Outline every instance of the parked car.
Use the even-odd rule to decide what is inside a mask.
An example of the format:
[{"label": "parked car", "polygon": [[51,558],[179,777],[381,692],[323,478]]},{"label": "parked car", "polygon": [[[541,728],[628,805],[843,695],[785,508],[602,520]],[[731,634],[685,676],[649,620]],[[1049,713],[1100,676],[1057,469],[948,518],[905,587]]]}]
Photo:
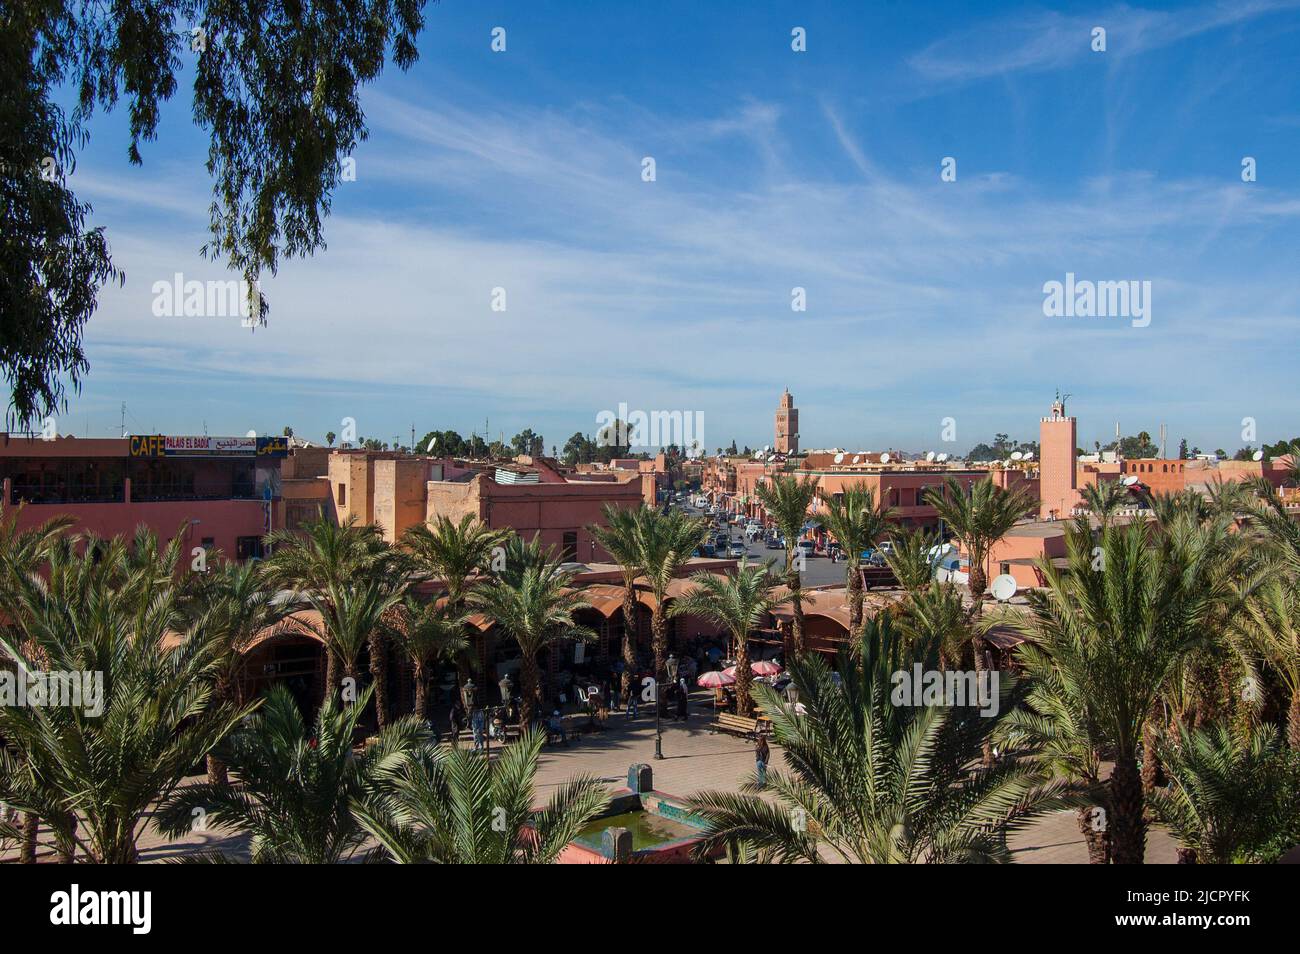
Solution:
[{"label": "parked car", "polygon": [[727,554],[729,558],[736,559],[740,559],[746,556],[747,551],[743,543],[738,540],[730,544]]},{"label": "parked car", "polygon": [[801,540],[796,545],[797,549],[802,552],[805,558],[813,556],[815,553],[815,545],[813,541],[807,540]]},{"label": "parked car", "polygon": [[942,558],[935,570],[934,577],[939,582],[950,582],[958,584],[965,584],[968,580],[968,571],[962,570],[960,557],[954,555],[949,555]]},{"label": "parked car", "polygon": [[696,555],[708,558],[714,558],[716,555],[716,551],[714,545],[709,543],[704,543],[696,551]]},{"label": "parked car", "polygon": [[765,546],[768,549],[784,549],[784,541],[777,535],[773,534],[766,537]]}]

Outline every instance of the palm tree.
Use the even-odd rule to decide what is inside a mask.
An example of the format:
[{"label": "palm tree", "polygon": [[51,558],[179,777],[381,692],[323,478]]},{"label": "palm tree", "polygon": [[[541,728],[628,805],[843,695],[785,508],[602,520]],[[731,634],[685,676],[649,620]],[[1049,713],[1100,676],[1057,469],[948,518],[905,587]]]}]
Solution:
[{"label": "palm tree", "polygon": [[453,661],[468,655],[472,646],[466,635],[467,616],[438,601],[424,602],[407,593],[404,603],[403,625],[396,631],[395,640],[400,650],[405,653],[411,664],[415,686],[415,716],[426,724],[430,718],[428,699],[428,682],[431,668],[440,661]]},{"label": "palm tree", "polygon": [[1021,486],[1011,490],[1000,488],[988,477],[971,484],[969,494],[955,478],[947,477],[942,489],[931,489],[926,492],[927,502],[934,507],[950,532],[958,539],[969,558],[968,586],[977,612],[987,586],[986,564],[990,550],[1019,521],[1035,509],[1035,504],[1027,490]]},{"label": "palm tree", "polygon": [[1171,786],[1156,791],[1151,798],[1151,810],[1180,843],[1179,862],[1217,864],[1275,862],[1278,849],[1292,846],[1300,835],[1300,759],[1280,746],[1276,729],[1266,724],[1240,732],[1221,724],[1194,732],[1183,726],[1177,744],[1162,744],[1161,755]]},{"label": "palm tree", "polygon": [[11,622],[0,630],[0,646],[21,670],[83,675],[81,705],[0,706],[0,735],[8,743],[0,755],[0,799],[47,820],[66,853],[80,853],[97,863],[131,863],[137,859],[136,843],[153,804],[170,793],[197,762],[251,710],[213,700],[213,686],[222,664],[211,639],[182,627],[178,587],[160,573],[150,601],[143,603],[128,581],[134,573],[119,546],[96,564],[67,545],[51,546],[47,576],[8,574],[3,581]]},{"label": "palm tree", "polygon": [[599,778],[578,775],[557,788],[544,808],[534,813],[535,778],[544,735],[528,731],[518,743],[505,747],[492,765],[465,749],[427,749],[396,772],[389,785],[354,804],[354,812],[363,827],[396,863],[487,864],[551,864],[586,824],[606,810],[610,801]]},{"label": "palm tree", "polygon": [[912,595],[932,583],[936,559],[933,554],[939,542],[937,536],[924,528],[904,529],[892,537],[893,546],[883,557],[901,588]]},{"label": "palm tree", "polygon": [[1082,501],[1092,515],[1098,518],[1103,526],[1109,526],[1115,513],[1129,504],[1131,500],[1131,495],[1126,487],[1117,481],[1100,480],[1084,487],[1081,492]]},{"label": "palm tree", "polygon": [[[195,630],[212,641],[220,663],[213,691],[215,701],[241,705],[241,679],[245,652],[259,633],[283,619],[289,608],[267,588],[260,562],[248,561],[243,563],[223,561],[211,570],[204,579],[203,603]],[[207,755],[208,782],[214,785],[227,785],[227,769],[214,752]]]},{"label": "palm tree", "polygon": [[999,741],[1006,745],[1031,747],[1038,752],[1038,759],[1054,776],[1077,781],[1090,795],[1096,804],[1079,806],[1076,811],[1078,827],[1085,840],[1091,865],[1110,863],[1110,837],[1106,822],[1108,805],[1105,788],[1100,777],[1102,758],[1101,740],[1097,732],[1089,732],[1089,701],[1085,694],[1086,686],[1064,677],[1052,658],[1032,642],[1017,646],[1016,655],[1029,686],[1024,705],[1009,713],[998,735]]},{"label": "palm tree", "polygon": [[887,613],[865,622],[860,640],[861,667],[844,651],[837,664],[838,680],[817,654],[797,658],[788,664],[806,714],[799,714],[762,684],[755,689],[772,723],[789,771],[768,772],[767,787],[776,796],[775,804],[759,796],[755,777],[744,782],[741,793],[707,792],[693,798],[693,810],[709,823],[699,854],[736,844],[778,863],[824,861],[824,852],[849,863],[904,863],[1003,862],[1011,860],[1005,837],[1036,816],[1072,803],[1072,786],[1062,781],[1046,782],[1026,752],[1010,753],[991,768],[977,765],[982,746],[1006,716],[1012,697],[1010,688],[998,690],[996,711],[985,718],[978,707],[902,704],[897,694],[900,678],[910,678],[915,663],[932,670],[938,661],[932,647],[906,643],[893,629]]},{"label": "palm tree", "polygon": [[691,615],[706,619],[727,630],[736,647],[736,686],[737,714],[748,717],[752,714],[751,684],[752,680],[748,650],[749,633],[767,619],[772,610],[788,601],[791,595],[777,596],[774,591],[779,582],[771,575],[769,563],[751,566],[744,559],[733,574],[718,576],[705,572],[692,575],[693,588],[675,602],[669,613],[672,617]]},{"label": "palm tree", "polygon": [[655,604],[652,616],[652,641],[656,682],[664,681],[667,649],[666,599],[669,586],[680,574],[708,534],[708,526],[703,520],[688,517],[681,511],[675,510],[666,515],[657,512],[647,513],[640,522],[638,537],[639,561],[646,580],[655,598]]},{"label": "palm tree", "polygon": [[1289,696],[1286,726],[1286,739],[1290,748],[1300,753],[1300,597],[1293,579],[1285,582],[1274,580],[1257,592],[1255,598],[1245,601],[1245,612],[1234,619],[1234,625],[1241,630],[1248,644],[1256,649],[1276,672]]},{"label": "palm tree", "polygon": [[400,605],[406,591],[405,582],[382,574],[363,574],[346,583],[338,584],[331,583],[322,589],[305,591],[300,594],[302,604],[316,613],[320,620],[298,619],[299,624],[314,635],[325,647],[327,658],[326,695],[322,705],[334,696],[333,686],[343,685],[345,700],[350,696],[359,699],[357,693],[360,687],[359,657],[363,648],[370,648],[372,684],[375,688],[375,704],[378,728],[383,729],[387,723],[386,689],[386,667],[375,659],[387,653],[384,639],[391,624],[390,613]]},{"label": "palm tree", "polygon": [[942,667],[946,669],[959,668],[965,656],[973,634],[973,627],[964,610],[961,594],[956,583],[943,582],[910,592],[908,598],[900,605],[897,617],[900,630],[908,639],[921,645],[934,645],[938,650]]},{"label": "palm tree", "polygon": [[[73,518],[64,516],[52,518],[39,526],[22,530],[18,528],[23,508],[22,504],[7,508],[0,501],[0,576],[14,574],[25,576],[31,573],[46,559],[50,549],[75,523]],[[23,817],[20,835],[20,863],[34,863],[39,831],[39,817],[27,812]],[[0,588],[0,608],[11,609],[7,604],[8,589]]]},{"label": "palm tree", "polygon": [[590,606],[579,591],[572,589],[574,574],[563,569],[551,548],[542,548],[537,537],[526,543],[516,537],[507,545],[506,569],[486,586],[469,594],[470,602],[500,626],[517,644],[521,653],[521,723],[532,725],[539,694],[538,653],[564,640],[595,638],[591,629],[576,624],[575,613]]},{"label": "palm tree", "polygon": [[294,590],[323,590],[349,582],[355,576],[368,570],[387,567],[395,561],[396,555],[383,538],[382,530],[377,524],[361,524],[354,515],[339,523],[323,518],[296,530],[278,530],[269,535],[267,541],[273,553],[265,562],[264,569],[269,585]]},{"label": "palm tree", "polygon": [[1268,483],[1256,482],[1257,499],[1251,503],[1248,513],[1247,522],[1253,538],[1277,556],[1284,565],[1287,572],[1294,577],[1300,575],[1300,524],[1287,509],[1282,499]]},{"label": "palm tree", "polygon": [[[199,817],[207,828],[250,834],[252,863],[301,864],[332,864],[346,861],[365,849],[367,834],[352,815],[351,802],[375,791],[428,739],[426,730],[413,716],[396,720],[381,731],[377,740],[358,753],[353,747],[354,734],[373,687],[366,687],[357,705],[341,706],[333,693],[308,728],[292,695],[282,684],[270,688],[259,711],[218,748],[222,759],[233,769],[240,783],[237,787],[201,783],[178,790],[160,809],[155,823],[164,836],[179,837],[191,831]],[[230,860],[222,856],[200,855],[195,860]]]},{"label": "palm tree", "polygon": [[769,517],[774,521],[784,537],[785,545],[785,573],[786,583],[792,595],[792,637],[794,654],[801,654],[804,649],[803,618],[801,595],[801,579],[795,552],[806,522],[808,510],[817,492],[818,480],[814,477],[799,478],[791,474],[775,475],[757,486],[755,492]]},{"label": "palm tree", "polygon": [[[265,563],[268,583],[293,590],[296,604],[314,609],[322,616],[322,627],[309,626],[326,645],[326,676],[322,704],[339,685],[340,671],[355,684],[357,659],[362,644],[368,643],[378,725],[382,728],[387,716],[386,682],[387,628],[378,625],[384,614],[394,607],[407,583],[411,567],[407,555],[390,547],[376,524],[360,524],[353,515],[339,525],[325,518],[308,525],[301,531],[277,531],[269,536],[274,553]],[[338,630],[338,624],[353,625],[369,621],[366,631]],[[346,597],[350,603],[347,614],[339,610],[337,600]],[[384,604],[377,615],[368,612],[374,604]]]},{"label": "palm tree", "polygon": [[439,515],[430,522],[413,526],[403,534],[402,544],[412,555],[417,566],[425,575],[442,583],[446,590],[448,603],[455,609],[462,608],[476,579],[491,568],[494,550],[504,547],[510,532],[491,529],[474,515],[466,514],[456,523],[444,515]]},{"label": "palm tree", "polygon": [[653,509],[645,506],[635,509],[625,509],[607,503],[602,510],[606,526],[592,525],[587,528],[596,541],[619,565],[624,587],[622,612],[624,624],[623,649],[624,668],[621,690],[625,698],[632,690],[632,681],[635,676],[637,644],[637,619],[636,580],[644,571],[640,561],[639,541],[642,523],[652,518]]},{"label": "palm tree", "polygon": [[1030,613],[1015,623],[1032,639],[1072,692],[1071,704],[1080,708],[1075,718],[1093,750],[1108,752],[1115,763],[1107,782],[1108,828],[1114,862],[1142,864],[1145,844],[1144,793],[1137,765],[1143,730],[1156,702],[1193,649],[1210,639],[1209,626],[1233,595],[1223,566],[1234,558],[1223,526],[1202,525],[1184,516],[1152,539],[1142,524],[1108,528],[1094,557],[1094,537],[1084,520],[1067,529],[1067,567],[1060,570],[1047,561],[1039,561],[1046,587],[1029,591]]},{"label": "palm tree", "polygon": [[820,523],[839,544],[846,557],[846,586],[849,598],[850,616],[850,632],[855,634],[861,624],[863,612],[863,583],[859,569],[863,550],[874,543],[889,527],[894,512],[892,508],[877,509],[874,491],[863,483],[854,483],[838,494],[819,493],[822,504],[817,516]]}]

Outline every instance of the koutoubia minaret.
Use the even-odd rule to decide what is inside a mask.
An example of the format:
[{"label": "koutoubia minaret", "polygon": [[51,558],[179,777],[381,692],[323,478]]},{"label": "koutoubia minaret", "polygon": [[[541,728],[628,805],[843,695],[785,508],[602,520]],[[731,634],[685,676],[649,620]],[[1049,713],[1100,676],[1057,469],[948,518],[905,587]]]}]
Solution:
[{"label": "koutoubia minaret", "polygon": [[798,454],[799,430],[798,410],[794,407],[793,398],[787,387],[781,397],[775,417],[775,437],[774,448],[777,453],[788,455]]}]

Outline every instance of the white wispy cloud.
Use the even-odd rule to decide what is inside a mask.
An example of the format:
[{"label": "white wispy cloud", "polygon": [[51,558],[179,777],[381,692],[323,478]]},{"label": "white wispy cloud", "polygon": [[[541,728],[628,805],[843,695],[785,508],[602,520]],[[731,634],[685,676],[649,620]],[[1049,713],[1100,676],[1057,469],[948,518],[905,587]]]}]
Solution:
[{"label": "white wispy cloud", "polygon": [[1060,69],[1097,55],[1091,48],[1093,27],[1106,29],[1106,56],[1121,59],[1175,44],[1192,37],[1298,7],[1296,0],[1224,0],[1180,9],[1148,9],[1120,4],[1083,15],[1068,15],[1053,11],[1037,11],[997,17],[941,38],[911,56],[908,63],[918,75],[929,81],[947,84],[970,82],[1014,73]]},{"label": "white wispy cloud", "polygon": [[[161,209],[198,208],[166,229],[116,228],[114,254],[129,276],[124,291],[107,291],[91,328],[91,398],[104,402],[107,387],[126,376],[165,375],[213,385],[242,411],[290,386],[319,388],[322,420],[335,420],[357,396],[397,385],[428,391],[420,419],[436,422],[440,393],[454,392],[470,403],[581,422],[621,400],[638,407],[704,409],[720,442],[750,432],[784,384],[820,409],[804,429],[812,443],[903,441],[956,407],[979,421],[1005,411],[1006,387],[1049,389],[1064,376],[1086,374],[1094,393],[1138,386],[1169,396],[1201,392],[1189,377],[1245,362],[1252,346],[1267,347],[1295,312],[1297,294],[1285,270],[1267,262],[1244,277],[1249,257],[1222,253],[1277,228],[1293,234],[1300,198],[1277,189],[1119,172],[1050,193],[1003,171],[947,183],[881,167],[832,100],[823,101],[827,130],[862,175],[848,182],[802,176],[778,106],[754,101],[681,130],[666,118],[637,115],[634,132],[596,112],[423,102],[377,95],[367,100],[374,136],[358,156],[358,182],[342,185],[327,229],[328,249],[305,261],[288,261],[262,286],[272,304],[271,326],[251,334],[234,319],[155,318],[150,286],[179,272],[199,280],[231,277],[196,254],[204,234],[206,182],[177,175],[156,180],[143,200],[129,180],[79,174],[79,188],[105,202],[147,201]],[[1152,327],[1053,322],[1041,316],[1042,283],[1068,271],[1096,279],[1151,279],[1156,298]],[[647,140],[657,143],[658,182],[640,181]],[[718,176],[730,157],[760,160],[751,175]],[[807,288],[809,311],[790,311],[793,286]],[[713,159],[708,176],[682,157],[703,151]],[[1206,354],[1208,339],[1239,344],[1237,352]],[[507,289],[506,313],[488,307],[496,287]],[[1043,61],[1035,46],[1016,61]]]}]

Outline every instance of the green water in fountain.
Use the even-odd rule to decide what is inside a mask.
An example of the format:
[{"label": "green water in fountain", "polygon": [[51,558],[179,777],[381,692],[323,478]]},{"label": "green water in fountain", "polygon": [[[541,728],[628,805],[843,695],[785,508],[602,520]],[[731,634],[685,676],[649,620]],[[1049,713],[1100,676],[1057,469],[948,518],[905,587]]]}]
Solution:
[{"label": "green water in fountain", "polygon": [[642,810],[636,810],[600,818],[591,822],[580,831],[576,840],[598,849],[601,845],[604,830],[615,827],[628,828],[632,835],[632,846],[634,851],[657,847],[672,841],[700,835],[700,829]]}]

